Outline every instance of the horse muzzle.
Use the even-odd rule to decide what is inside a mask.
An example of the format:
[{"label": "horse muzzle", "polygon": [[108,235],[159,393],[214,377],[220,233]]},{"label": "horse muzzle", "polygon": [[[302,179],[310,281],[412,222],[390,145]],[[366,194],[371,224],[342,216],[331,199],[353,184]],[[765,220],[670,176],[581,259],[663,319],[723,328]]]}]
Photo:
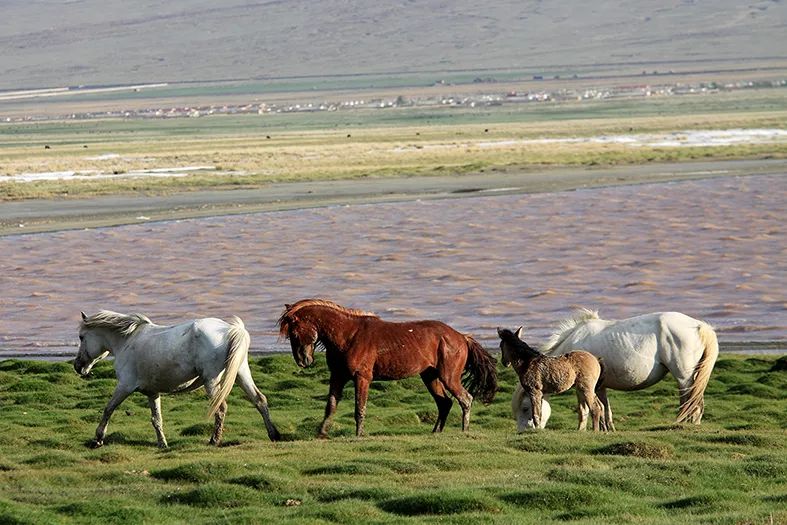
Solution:
[{"label": "horse muzzle", "polygon": [[90,373],[93,367],[94,363],[95,362],[91,362],[86,364],[82,361],[80,359],[76,359],[73,366],[77,374],[85,378]]},{"label": "horse muzzle", "polygon": [[313,356],[307,355],[306,355],[296,361],[297,365],[302,368],[306,368],[312,365],[314,361],[314,360]]}]

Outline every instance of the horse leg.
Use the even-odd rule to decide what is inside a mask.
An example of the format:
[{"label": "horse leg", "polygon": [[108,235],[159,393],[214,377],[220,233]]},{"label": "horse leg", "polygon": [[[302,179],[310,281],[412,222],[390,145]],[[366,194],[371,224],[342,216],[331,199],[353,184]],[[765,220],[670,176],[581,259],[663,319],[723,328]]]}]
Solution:
[{"label": "horse leg", "polygon": [[368,390],[371,380],[370,378],[357,373],[354,378],[355,386],[355,409],[356,431],[356,436],[360,438],[363,434],[363,426],[365,417],[368,394]]},{"label": "horse leg", "polygon": [[227,402],[222,402],[219,407],[214,417],[214,430],[208,444],[217,446],[220,445],[223,433],[224,423],[225,418],[227,410]]},{"label": "horse leg", "polygon": [[252,378],[248,362],[245,362],[239,367],[236,379],[246,396],[255,406],[263,418],[270,441],[279,441],[280,435],[273,423],[270,417],[267,399],[256,386]]},{"label": "horse leg", "polygon": [[438,417],[433,429],[433,433],[442,432],[453,403],[446,393],[446,389],[434,369],[429,369],[421,374],[422,379],[436,403],[438,411]]},{"label": "horse leg", "polygon": [[604,411],[604,416],[605,430],[612,432],[616,431],[615,430],[613,420],[611,407],[607,393],[607,388],[600,388],[597,392],[597,396],[603,405]]},{"label": "horse leg", "polygon": [[600,427],[603,408],[594,391],[591,387],[575,384],[578,402],[578,409],[579,419],[578,430],[582,431],[586,430],[587,424],[587,417],[589,412],[591,417],[594,431],[600,431]]},{"label": "horse leg", "polygon": [[338,403],[341,400],[344,387],[349,380],[343,375],[331,373],[328,399],[325,411],[324,419],[318,430],[318,438],[326,438],[329,430],[331,426],[333,417],[336,411]]},{"label": "horse leg", "polygon": [[586,385],[579,385],[575,385],[578,401],[578,411],[580,414],[580,420],[578,430],[583,431],[586,429],[588,412],[590,413],[594,431],[600,431],[600,427],[603,407],[592,388]]},{"label": "horse leg", "polygon": [[[443,385],[458,402],[462,410],[462,431],[465,432],[469,430],[471,408],[473,400],[473,396],[463,387],[462,382],[463,365],[456,359],[443,359],[441,362],[441,367],[438,371],[439,378]],[[445,343],[441,340],[438,350],[438,355],[446,355]]]},{"label": "horse leg", "polygon": [[540,429],[541,418],[542,414],[542,403],[543,395],[540,390],[532,390],[528,392],[531,403],[531,407],[534,427],[534,429]]},{"label": "horse leg", "polygon": [[578,426],[577,430],[581,431],[585,431],[587,427],[588,416],[589,412],[589,407],[584,403],[581,395],[578,389],[577,391],[577,398],[578,402],[577,406],[578,422]]},{"label": "horse leg", "polygon": [[[224,422],[227,410],[227,405],[226,401],[222,401],[217,410],[214,417],[214,429],[211,437],[209,441],[210,445],[218,446],[221,442],[223,432]],[[219,387],[218,381],[212,381],[206,380],[204,384],[205,389],[209,398],[212,398],[214,393],[215,389]]]},{"label": "horse leg", "polygon": [[597,397],[595,393],[591,390],[588,395],[592,398],[590,402],[590,411],[592,419],[593,425],[593,430],[597,432],[601,430],[601,426],[603,414],[603,406],[600,401]]},{"label": "horse leg", "polygon": [[168,445],[163,430],[163,426],[160,402],[160,397],[158,394],[148,395],[148,402],[151,412],[151,422],[154,428],[157,438],[158,446],[161,448],[167,448]]},{"label": "horse leg", "polygon": [[473,397],[461,384],[461,376],[457,376],[453,381],[447,381],[446,378],[441,376],[440,379],[444,386],[459,403],[463,413],[462,426],[462,432],[469,430],[470,418],[470,410],[472,405]]},{"label": "horse leg", "polygon": [[102,418],[97,428],[94,441],[91,443],[91,447],[96,448],[101,447],[103,444],[109,420],[114,411],[135,389],[123,384],[118,384],[103,412]]}]

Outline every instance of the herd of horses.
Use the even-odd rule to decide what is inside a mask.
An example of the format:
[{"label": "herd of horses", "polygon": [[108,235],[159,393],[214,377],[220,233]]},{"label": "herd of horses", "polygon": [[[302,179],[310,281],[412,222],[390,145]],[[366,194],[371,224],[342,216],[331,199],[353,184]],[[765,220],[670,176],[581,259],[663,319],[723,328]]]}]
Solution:
[{"label": "herd of horses", "polygon": [[[552,338],[538,351],[523,341],[523,330],[498,329],[503,365],[515,368],[520,380],[511,405],[520,430],[545,427],[551,411],[547,397],[576,387],[580,430],[585,429],[589,413],[595,430],[615,430],[607,390],[639,390],[655,384],[669,372],[678,380],[680,395],[678,422],[700,423],[704,409],[703,395],[719,351],[715,331],[705,323],[676,312],[653,313],[618,321],[601,320],[595,312],[583,309],[562,322]],[[314,361],[314,349],[324,348],[330,373],[328,400],[318,436],[326,438],[346,383],[354,382],[356,435],[362,436],[369,387],[372,380],[394,380],[419,375],[437,404],[438,416],[432,432],[442,432],[455,398],[462,410],[462,430],[468,430],[473,399],[490,404],[498,391],[496,361],[474,338],[437,321],[387,322],[373,314],[320,299],[305,299],[286,306],[278,321],[279,335],[289,340],[296,365],[308,368]],[[82,315],[79,331],[80,347],[73,366],[78,374],[86,377],[96,362],[112,354],[118,383],[102,415],[91,446],[102,447],[112,412],[134,391],[147,395],[159,447],[168,446],[162,427],[160,394],[188,391],[204,387],[210,398],[210,414],[216,420],[210,444],[220,444],[229,394],[236,382],[261,414],[271,441],[281,437],[270,417],[267,400],[254,383],[248,363],[250,337],[241,320],[235,316],[229,323],[215,318],[199,319],[172,326],[158,326],[143,314],[124,314],[103,310],[93,316]]]}]

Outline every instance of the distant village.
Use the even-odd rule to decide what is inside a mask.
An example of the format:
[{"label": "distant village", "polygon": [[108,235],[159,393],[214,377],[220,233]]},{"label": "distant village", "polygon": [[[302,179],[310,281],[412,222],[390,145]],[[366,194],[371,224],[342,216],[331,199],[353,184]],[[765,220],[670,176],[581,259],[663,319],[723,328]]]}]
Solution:
[{"label": "distant village", "polygon": [[[787,79],[770,81],[745,81],[721,84],[713,82],[692,84],[646,85],[633,85],[599,89],[568,89],[513,91],[498,93],[455,96],[447,95],[436,96],[354,99],[330,102],[312,102],[287,104],[258,102],[234,105],[181,106],[177,107],[75,113],[57,116],[0,117],[0,121],[13,122],[70,119],[78,120],[112,118],[144,119],[171,118],[195,118],[213,115],[302,113],[306,112],[339,111],[363,109],[385,109],[405,107],[463,107],[468,108],[517,104],[638,98],[699,95],[750,89],[787,88]],[[473,83],[495,84],[495,80],[491,78],[476,78]],[[451,84],[438,79],[434,84],[450,90]],[[533,76],[534,81],[545,80],[540,76]],[[554,80],[560,77],[549,77]]]}]

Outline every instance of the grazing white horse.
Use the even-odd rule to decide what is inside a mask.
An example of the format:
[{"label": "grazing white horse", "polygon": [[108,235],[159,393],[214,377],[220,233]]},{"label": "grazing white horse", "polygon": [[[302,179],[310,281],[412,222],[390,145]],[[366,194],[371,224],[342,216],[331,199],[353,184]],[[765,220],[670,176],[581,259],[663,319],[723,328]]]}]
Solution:
[{"label": "grazing white horse", "polygon": [[[658,312],[616,321],[602,320],[595,311],[580,308],[573,316],[561,322],[558,329],[541,349],[545,354],[560,355],[578,349],[583,349],[601,359],[605,366],[605,378],[597,393],[605,408],[605,420],[608,430],[614,430],[611,410],[606,389],[630,391],[644,389],[660,381],[669,372],[677,379],[680,393],[680,406],[676,422],[700,423],[704,410],[704,393],[718,355],[718,344],[716,334],[710,325],[678,312]],[[530,413],[530,402],[525,395],[521,403],[520,410]],[[515,391],[514,398],[522,395],[521,386]]]},{"label": "grazing white horse", "polygon": [[199,319],[173,326],[158,326],[141,314],[124,314],[103,310],[89,317],[83,313],[79,331],[80,347],[73,367],[82,377],[88,374],[96,362],[113,353],[118,384],[103,413],[92,446],[99,447],[103,445],[109,420],[114,410],[133,392],[140,392],[148,397],[152,423],[156,433],[159,447],[167,447],[167,442],[163,433],[159,394],[189,391],[204,386],[210,398],[210,415],[215,417],[215,424],[210,443],[216,445],[220,443],[227,406],[226,400],[236,380],[263,417],[269,438],[274,441],[280,437],[270,418],[266,399],[253,382],[248,363],[249,335],[239,317],[233,317],[230,323],[214,318]]},{"label": "grazing white horse", "polygon": [[[526,431],[535,429],[531,404],[528,396],[526,396],[523,388],[518,381],[513,395],[511,406],[512,410],[512,414],[517,423],[517,431],[521,433]],[[542,402],[541,418],[539,424],[539,428],[545,428],[546,422],[551,415],[551,406],[548,401],[548,395],[543,395]]]}]

